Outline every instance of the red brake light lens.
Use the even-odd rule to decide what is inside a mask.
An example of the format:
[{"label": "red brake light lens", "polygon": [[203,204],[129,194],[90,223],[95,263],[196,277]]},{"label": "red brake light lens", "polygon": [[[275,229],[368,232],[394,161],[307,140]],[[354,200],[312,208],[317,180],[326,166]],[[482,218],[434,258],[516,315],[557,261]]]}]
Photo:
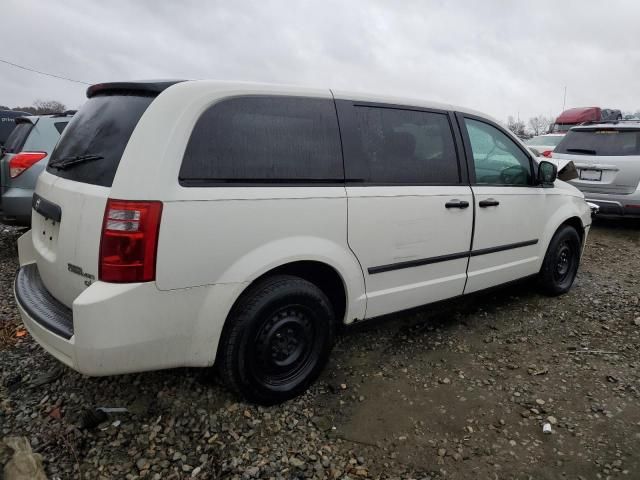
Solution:
[{"label": "red brake light lens", "polygon": [[17,177],[36,163],[47,156],[46,152],[37,151],[35,152],[21,152],[12,157],[9,163],[10,175],[12,179]]},{"label": "red brake light lens", "polygon": [[100,250],[99,279],[104,282],[121,283],[146,282],[155,280],[156,253],[162,209],[162,203],[157,201],[129,201],[108,199],[104,215]]},{"label": "red brake light lens", "polygon": [[552,150],[545,150],[542,154],[543,156],[548,158],[552,158]]}]

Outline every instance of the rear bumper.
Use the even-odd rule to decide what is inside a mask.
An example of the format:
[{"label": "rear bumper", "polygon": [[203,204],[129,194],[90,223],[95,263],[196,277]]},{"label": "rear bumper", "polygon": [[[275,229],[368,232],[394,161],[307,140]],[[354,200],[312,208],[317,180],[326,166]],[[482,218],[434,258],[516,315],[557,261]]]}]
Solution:
[{"label": "rear bumper", "polygon": [[29,318],[36,322],[42,327],[68,341],[73,335],[73,316],[71,310],[53,297],[43,285],[35,262],[21,267],[16,276],[14,284],[14,293],[18,306],[28,314]]},{"label": "rear bumper", "polygon": [[185,366],[208,366],[214,363],[217,346],[226,314],[238,287],[230,285],[222,285],[160,292],[153,283],[124,284],[94,283],[78,296],[70,309],[61,304],[48,292],[39,277],[35,263],[23,264],[16,278],[14,293],[23,323],[34,338],[46,351],[68,366],[86,375],[97,376],[128,373]]},{"label": "rear bumper", "polygon": [[32,189],[14,188],[7,188],[2,195],[2,219],[14,224],[25,225],[29,225],[31,220],[32,197],[34,192]]},{"label": "rear bumper", "polygon": [[631,216],[636,217],[640,216],[640,191],[636,191],[635,193],[627,195],[615,194],[605,194],[588,192],[584,192],[585,200],[600,206],[598,215],[609,216]]}]

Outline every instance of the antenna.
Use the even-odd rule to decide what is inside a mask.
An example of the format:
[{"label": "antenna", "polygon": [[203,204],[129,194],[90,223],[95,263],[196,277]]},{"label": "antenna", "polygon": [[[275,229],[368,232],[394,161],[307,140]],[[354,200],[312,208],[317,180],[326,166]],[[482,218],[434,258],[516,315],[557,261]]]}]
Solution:
[{"label": "antenna", "polygon": [[562,110],[564,112],[566,106],[566,102],[567,86],[565,86],[564,89],[563,105]]}]

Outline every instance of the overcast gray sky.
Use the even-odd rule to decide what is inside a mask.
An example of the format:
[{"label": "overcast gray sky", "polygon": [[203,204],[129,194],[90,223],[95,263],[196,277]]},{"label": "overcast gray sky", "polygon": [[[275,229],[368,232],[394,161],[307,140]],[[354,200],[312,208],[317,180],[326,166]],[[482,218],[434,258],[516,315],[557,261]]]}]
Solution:
[{"label": "overcast gray sky", "polygon": [[[418,97],[476,108],[504,121],[509,116],[557,115],[562,107],[564,85],[568,86],[567,107],[593,105],[634,111],[640,108],[640,0],[488,1],[355,1],[351,0],[293,1],[248,0],[226,1],[184,1],[2,0],[2,45],[0,59],[90,83],[145,78],[231,79],[285,83]],[[36,99],[58,99],[72,109],[82,104],[86,86],[28,72],[0,63],[0,105],[29,105]]]}]

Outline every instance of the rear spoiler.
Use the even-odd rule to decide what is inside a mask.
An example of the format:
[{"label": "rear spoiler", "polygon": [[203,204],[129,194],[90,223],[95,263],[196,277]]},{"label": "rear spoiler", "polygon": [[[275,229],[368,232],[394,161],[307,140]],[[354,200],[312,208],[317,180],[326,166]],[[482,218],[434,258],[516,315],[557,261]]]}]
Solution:
[{"label": "rear spoiler", "polygon": [[156,96],[169,87],[186,80],[151,80],[147,81],[117,82],[102,83],[93,85],[88,88],[86,94],[88,99],[99,95],[122,94],[133,94],[149,96]]},{"label": "rear spoiler", "polygon": [[60,117],[73,116],[76,112],[77,114],[77,110],[66,110],[66,111],[59,113],[55,113],[50,116],[57,118],[58,117]]},{"label": "rear spoiler", "polygon": [[22,124],[26,123],[34,125],[35,124],[33,120],[31,118],[27,117],[16,117],[14,120],[16,124]]},{"label": "rear spoiler", "polygon": [[627,124],[636,123],[640,123],[640,119],[620,119],[616,120],[611,120],[589,121],[583,122],[578,124],[577,126],[587,126],[603,124],[604,125],[616,125],[621,124],[623,127]]}]

